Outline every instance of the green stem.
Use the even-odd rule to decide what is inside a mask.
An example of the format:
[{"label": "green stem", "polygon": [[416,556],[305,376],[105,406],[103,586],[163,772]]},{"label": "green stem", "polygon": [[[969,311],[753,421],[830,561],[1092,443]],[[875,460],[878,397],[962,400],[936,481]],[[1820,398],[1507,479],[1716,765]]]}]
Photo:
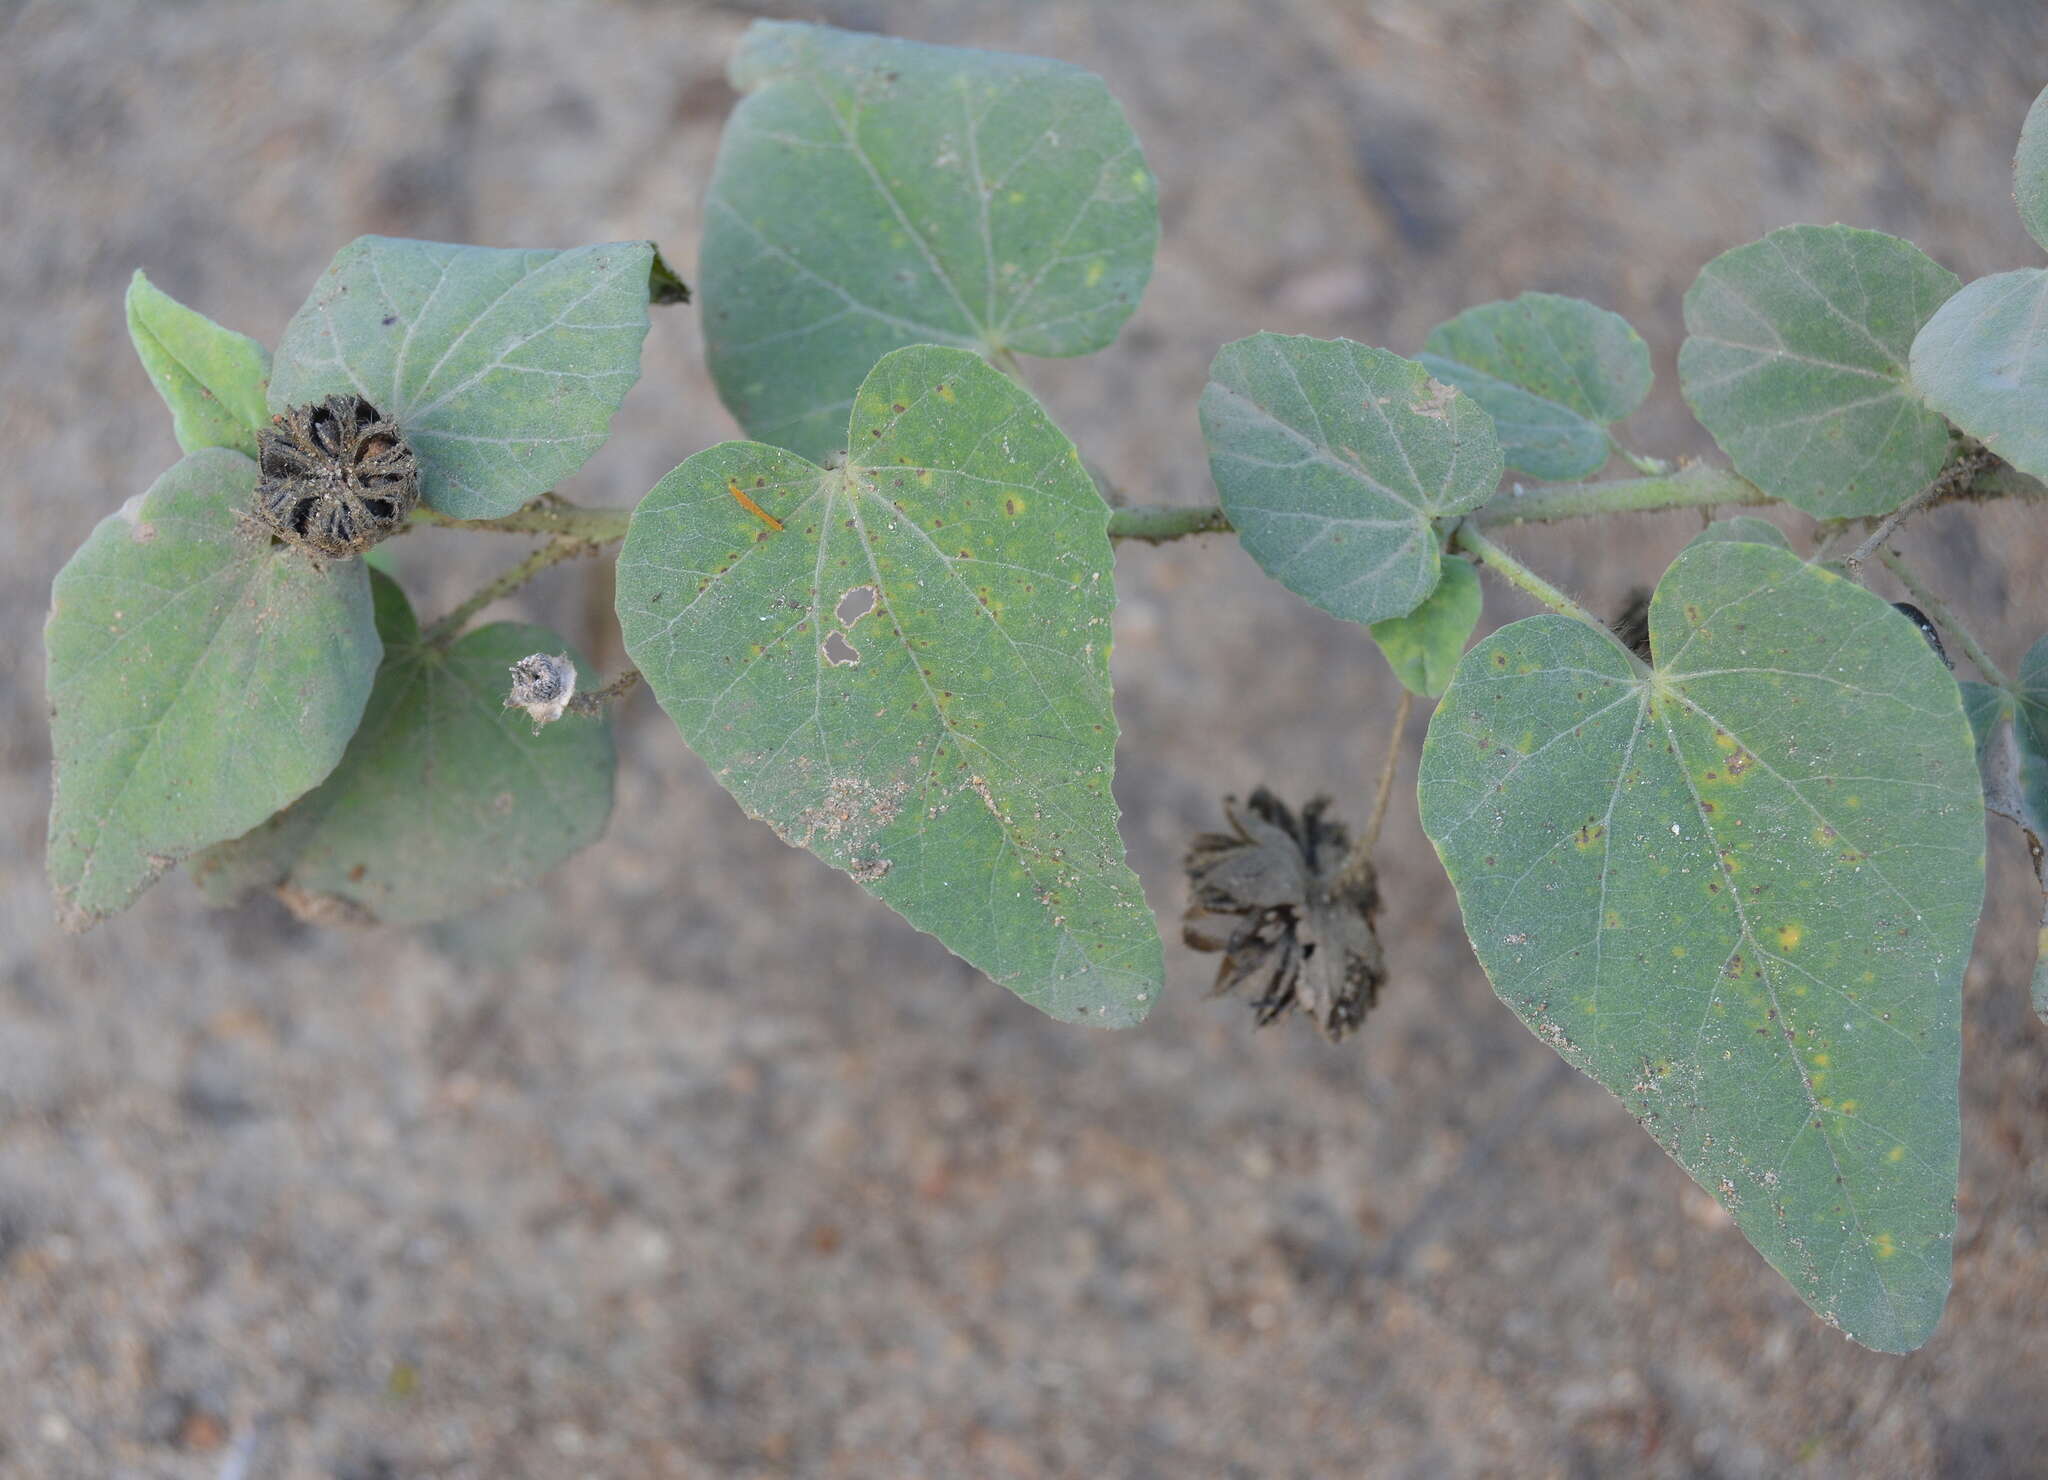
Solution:
[{"label": "green stem", "polygon": [[440,527],[496,533],[552,535],[590,545],[604,545],[624,539],[632,513],[631,509],[587,508],[547,496],[506,516],[481,520],[459,520],[422,506],[414,511],[413,522]]},{"label": "green stem", "polygon": [[1597,616],[1479,533],[1469,518],[1460,523],[1452,533],[1450,544],[1469,553],[1507,582],[1555,612],[1578,620],[1611,637],[1613,633]]},{"label": "green stem", "polygon": [[1495,527],[1625,513],[1708,507],[1724,504],[1767,505],[1776,500],[1728,469],[1694,463],[1675,472],[1638,478],[1524,487],[1518,484],[1483,507],[1475,516],[1481,525]]},{"label": "green stem", "polygon": [[471,617],[490,604],[511,594],[549,567],[593,550],[595,546],[584,540],[556,539],[537,549],[524,560],[499,575],[422,632],[422,640],[429,645],[445,646],[457,636]]},{"label": "green stem", "polygon": [[2011,689],[2011,681],[1984,649],[1975,636],[1947,605],[1924,584],[1895,550],[1886,547],[1878,550],[1878,559],[1896,576],[1913,600],[1939,627],[1950,635],[1987,681],[1998,687]]},{"label": "green stem", "polygon": [[1198,534],[1231,532],[1232,526],[1221,508],[1215,505],[1195,506],[1128,505],[1111,510],[1109,533],[1111,540],[1132,540],[1156,544]]}]

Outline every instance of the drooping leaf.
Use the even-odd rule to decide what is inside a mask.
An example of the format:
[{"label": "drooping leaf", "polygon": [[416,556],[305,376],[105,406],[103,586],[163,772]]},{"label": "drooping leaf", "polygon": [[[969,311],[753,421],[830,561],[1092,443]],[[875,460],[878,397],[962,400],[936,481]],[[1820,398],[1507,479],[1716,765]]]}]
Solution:
[{"label": "drooping leaf", "polygon": [[1685,297],[1686,338],[1679,356],[1680,383],[1688,403],[1745,479],[1819,519],[1890,513],[1933,479],[1949,455],[1948,428],[1907,381],[1907,359],[1915,335],[1960,281],[1909,243],[1881,233],[1840,226],[1793,226],[1722,254],[1707,265]]},{"label": "drooping leaf", "polygon": [[[253,889],[278,886],[295,911],[319,920],[408,925],[446,918],[534,880],[601,836],[611,810],[614,751],[607,719],[568,716],[535,733],[524,714],[504,706],[510,664],[534,652],[563,652],[568,645],[549,629],[518,623],[494,623],[464,634],[445,648],[423,640],[409,604],[395,581],[379,572],[372,577],[385,655],[359,729],[332,776],[298,802],[241,838],[210,850],[192,865],[194,875],[215,902],[226,903]],[[587,690],[598,680],[579,663],[579,687]]]},{"label": "drooping leaf", "polygon": [[647,331],[654,247],[649,241],[618,242],[563,251],[500,249],[364,236],[344,247],[287,327],[278,349],[268,397],[272,411],[352,390],[395,419],[419,458],[424,502],[453,518],[476,519],[509,514],[579,468],[606,438],[613,415],[638,377],[641,345]]},{"label": "drooping leaf", "polygon": [[1241,543],[1268,574],[1326,612],[1365,624],[1408,615],[1437,587],[1442,555],[1436,518],[1468,512],[1493,496],[1503,465],[1490,420],[1475,400],[1430,378],[1418,363],[1350,341],[1262,333],[1225,345],[1216,357],[1199,408],[1213,479]]},{"label": "drooping leaf", "polygon": [[2048,271],[2025,269],[1979,278],[1950,298],[1920,331],[1911,348],[1911,376],[1930,406],[2024,473],[2048,478]]},{"label": "drooping leaf", "polygon": [[1419,361],[1436,378],[1469,394],[1491,415],[1506,466],[1540,479],[1570,479],[1588,476],[1605,464],[1611,451],[1607,426],[1628,416],[1640,405],[1653,382],[1648,346],[1623,317],[1576,298],[1532,292],[1511,301],[1491,303],[1469,309],[1431,332]]},{"label": "drooping leaf", "polygon": [[700,267],[708,361],[722,397],[749,435],[818,460],[842,446],[850,398],[883,353],[919,341],[1064,358],[1104,348],[1136,306],[1150,273],[1157,236],[1156,185],[1120,107],[1097,76],[1063,63],[1039,58],[925,45],[822,27],[762,21],[749,28],[731,65],[733,83],[744,95],[726,127],[711,185]]},{"label": "drooping leaf", "polygon": [[364,567],[354,560],[318,566],[242,523],[257,480],[256,465],[241,453],[214,447],[189,454],[147,491],[104,520],[56,578],[46,632],[56,785],[50,823],[47,866],[62,921],[77,930],[124,908],[169,867],[200,848],[246,831],[317,783],[335,766],[363,711],[380,654]]},{"label": "drooping leaf", "polygon": [[270,368],[270,353],[257,341],[224,328],[160,291],[137,269],[126,294],[126,313],[130,336],[147,373],[172,412],[177,442],[186,453],[217,445],[256,455],[256,432],[269,423],[264,399]]},{"label": "drooping leaf", "polygon": [[1142,1019],[1162,984],[1161,944],[1136,879],[1125,863],[1110,784],[1116,734],[1107,662],[1114,595],[1106,510],[1071,444],[1024,390],[965,350],[920,345],[887,354],[858,389],[845,468],[829,470],[760,443],[725,443],[690,458],[640,503],[618,564],[617,609],[628,653],[688,742],[747,811],[832,864],[988,975],[1052,1016],[1113,1027]]},{"label": "drooping leaf", "polygon": [[1442,562],[1440,583],[1425,601],[1408,615],[1375,623],[1368,629],[1402,685],[1424,698],[1440,695],[1448,685],[1482,612],[1482,589],[1476,572],[1467,560],[1451,556]]},{"label": "drooping leaf", "polygon": [[2014,162],[2014,195],[2021,219],[2035,242],[2048,251],[2048,89],[2044,89],[2031,106],[2023,125]]},{"label": "drooping leaf", "polygon": [[1955,682],[1908,620],[1856,585],[1760,543],[1717,542],[1684,550],[1660,583],[1650,611],[1655,667],[1645,671],[1605,634],[1558,615],[1516,622],[1473,647],[1435,713],[1421,763],[1421,818],[1458,891],[1468,935],[1497,992],[1544,1042],[1617,1095],[1817,1312],[1866,1346],[1903,1352],[1927,1339],[1947,1297],[1957,1189],[1960,988],[1983,892],[1984,819],[1970,736]]},{"label": "drooping leaf", "polygon": [[1719,542],[1763,543],[1788,551],[1792,548],[1785,534],[1774,524],[1756,516],[1739,515],[1715,520],[1690,541],[1687,547]]}]

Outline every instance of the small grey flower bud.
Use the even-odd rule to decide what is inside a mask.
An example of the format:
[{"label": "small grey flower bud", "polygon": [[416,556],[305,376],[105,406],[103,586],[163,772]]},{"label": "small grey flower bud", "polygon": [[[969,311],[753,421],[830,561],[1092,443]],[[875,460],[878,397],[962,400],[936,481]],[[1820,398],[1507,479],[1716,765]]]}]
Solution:
[{"label": "small grey flower bud", "polygon": [[575,693],[577,676],[573,660],[566,654],[550,655],[535,653],[510,666],[513,681],[505,706],[523,709],[534,723],[534,730],[537,735],[541,727],[562,717]]}]

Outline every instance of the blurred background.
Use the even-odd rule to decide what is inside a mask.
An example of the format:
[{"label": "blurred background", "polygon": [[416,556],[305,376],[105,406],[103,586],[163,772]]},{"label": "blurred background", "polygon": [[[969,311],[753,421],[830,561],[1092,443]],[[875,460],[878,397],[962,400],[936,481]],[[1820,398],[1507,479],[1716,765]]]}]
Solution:
[{"label": "blurred background", "polygon": [[[1085,453],[1143,501],[1211,498],[1194,406],[1216,346],[1258,328],[1347,336],[1407,353],[1457,309],[1534,288],[1580,295],[1628,315],[1653,347],[1660,383],[1628,437],[1659,456],[1711,453],[1674,389],[1682,291],[1707,259],[1783,223],[1841,221],[1906,235],[1965,278],[2038,260],[2009,201],[2017,127],[2048,72],[2048,11],[2035,0],[1074,0],[776,5],[514,0],[109,4],[0,2],[0,616],[0,1254],[0,1475],[28,1477],[1083,1476],[1992,1476],[2048,1473],[2048,1037],[2024,1004],[2038,902],[2013,828],[1993,823],[1990,903],[1966,985],[1962,1200],[1954,1295],[1938,1335],[1909,1359],[1872,1355],[1823,1327],[1605,1091],[1562,1068],[1493,997],[1413,812],[1415,721],[1382,863],[1392,987],[1359,1038],[1334,1048],[1294,1021],[1254,1034],[1243,1002],[1203,1000],[1214,962],[1168,943],[1169,994],[1140,1030],[1112,1035],[1053,1025],[739,812],[643,693],[621,715],[619,805],[607,839],[533,891],[434,931],[320,932],[266,902],[212,915],[177,875],[85,939],[56,932],[41,868],[49,767],[39,634],[50,576],[99,519],[175,459],[170,423],[127,344],[121,297],[133,268],[225,324],[272,342],[336,247],[363,231],[526,247],[652,236],[692,276],[703,191],[731,95],[722,66],[751,14],[775,14],[1066,58],[1107,78],[1160,176],[1164,238],[1148,297],[1114,349],[1028,373]],[[1185,841],[1255,783],[1362,818],[1396,688],[1364,634],[1312,611],[1219,539],[1119,551],[1116,650],[1125,838],[1172,939]],[[734,433],[704,374],[695,309],[658,311],[640,383],[571,497],[626,506],[687,454]],[[2005,663],[2048,625],[2048,515],[2003,507],[1920,518],[1905,539]],[[1700,523],[1691,515],[1511,534],[1516,550],[1605,611],[1658,572]],[[497,611],[557,623],[607,667],[619,656],[601,570],[561,566]],[[391,547],[424,612],[446,608],[524,547],[436,534]],[[1490,587],[1489,627],[1529,609]]]}]

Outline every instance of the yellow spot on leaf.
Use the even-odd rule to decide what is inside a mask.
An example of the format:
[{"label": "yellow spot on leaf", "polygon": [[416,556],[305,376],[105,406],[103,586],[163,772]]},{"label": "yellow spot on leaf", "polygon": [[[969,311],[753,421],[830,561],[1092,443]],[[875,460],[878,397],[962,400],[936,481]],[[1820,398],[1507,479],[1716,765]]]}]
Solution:
[{"label": "yellow spot on leaf", "polygon": [[1895,1144],[1887,1154],[1887,1161],[1895,1164],[1902,1161],[1908,1152],[1904,1144]]},{"label": "yellow spot on leaf", "polygon": [[1831,1062],[1830,1055],[1824,1052],[1819,1052],[1811,1055],[1811,1061],[1816,1067],[1823,1068],[1829,1067]]},{"label": "yellow spot on leaf", "polygon": [[1671,949],[1671,953],[1674,958],[1683,959],[1687,954],[1687,948],[1681,945],[1674,945]]},{"label": "yellow spot on leaf", "polygon": [[1101,259],[1096,259],[1090,262],[1085,275],[1085,285],[1092,288],[1098,284],[1105,272],[1105,265]]},{"label": "yellow spot on leaf", "polygon": [[1724,732],[1717,731],[1714,736],[1714,740],[1717,747],[1725,751],[1734,751],[1737,747],[1737,743],[1732,736]]},{"label": "yellow spot on leaf", "polygon": [[1778,929],[1777,938],[1782,950],[1789,952],[1797,949],[1803,937],[1803,927],[1796,923],[1789,923]]},{"label": "yellow spot on leaf", "polygon": [[1621,925],[1621,917],[1617,911],[1610,910],[1605,913],[1604,922],[1605,928],[1612,930],[1619,929]]},{"label": "yellow spot on leaf", "polygon": [[936,393],[943,402],[952,403],[957,399],[949,385],[941,384],[936,389]]},{"label": "yellow spot on leaf", "polygon": [[1889,1259],[1897,1253],[1897,1246],[1893,1235],[1887,1232],[1882,1232],[1872,1237],[1871,1244],[1878,1259]]}]

